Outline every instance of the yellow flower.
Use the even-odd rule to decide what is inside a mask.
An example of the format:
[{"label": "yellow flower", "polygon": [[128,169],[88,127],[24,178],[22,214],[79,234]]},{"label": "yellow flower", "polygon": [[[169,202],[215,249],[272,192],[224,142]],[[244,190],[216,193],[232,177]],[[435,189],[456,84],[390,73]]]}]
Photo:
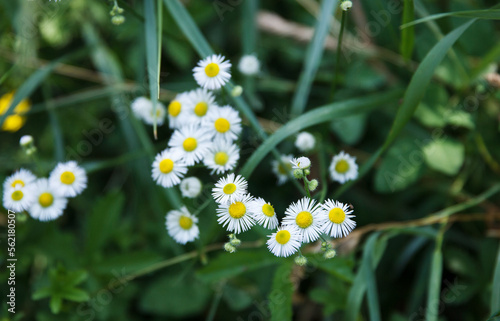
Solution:
[{"label": "yellow flower", "polygon": [[[15,107],[13,113],[7,117],[2,125],[2,130],[5,131],[15,132],[19,130],[24,124],[27,117],[21,116],[31,109],[31,104],[28,99],[24,99]],[[8,109],[13,99],[15,92],[13,91],[3,95],[0,99],[0,115],[3,115]]]}]

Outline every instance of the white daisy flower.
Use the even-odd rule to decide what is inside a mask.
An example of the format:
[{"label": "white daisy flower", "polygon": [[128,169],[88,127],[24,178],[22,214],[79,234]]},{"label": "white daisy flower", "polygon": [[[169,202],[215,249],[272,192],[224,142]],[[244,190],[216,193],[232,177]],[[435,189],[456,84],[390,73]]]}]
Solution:
[{"label": "white daisy flower", "polygon": [[331,177],[333,181],[337,181],[342,184],[347,181],[356,179],[358,175],[358,166],[356,163],[356,158],[351,156],[343,151],[333,157],[329,169]]},{"label": "white daisy flower", "polygon": [[316,201],[307,197],[305,197],[295,203],[293,203],[286,209],[282,224],[295,226],[301,236],[301,242],[308,243],[315,241],[319,238],[324,221],[324,216],[320,204],[316,204]]},{"label": "white daisy flower", "polygon": [[225,85],[226,81],[227,83],[231,77],[229,70],[232,64],[228,61],[224,61],[225,57],[220,55],[212,55],[198,62],[198,66],[193,69],[193,75],[199,86],[211,90],[215,90],[220,88]]},{"label": "white daisy flower", "polygon": [[196,177],[187,177],[189,178],[185,178],[181,181],[180,186],[181,193],[183,197],[192,198],[196,198],[201,193],[202,189],[202,184],[200,180]]},{"label": "white daisy flower", "polygon": [[191,166],[202,160],[211,143],[210,136],[201,128],[194,124],[183,126],[175,130],[167,144],[175,151],[181,154],[184,159],[184,161],[187,166]]},{"label": "white daisy flower", "polygon": [[295,169],[306,169],[310,168],[311,164],[311,162],[309,158],[305,157],[302,156],[302,157],[292,159],[290,162],[292,164],[292,168]]},{"label": "white daisy flower", "polygon": [[15,212],[20,212],[26,210],[33,204],[34,200],[34,195],[33,184],[30,184],[23,187],[19,184],[16,184],[15,188],[10,186],[4,190],[3,195],[3,204],[5,209],[11,210]]},{"label": "white daisy flower", "polygon": [[204,88],[199,88],[188,93],[189,108],[188,109],[190,115],[192,119],[195,119],[201,122],[208,112],[208,111],[217,106],[215,102],[215,98],[213,94]]},{"label": "white daisy flower", "polygon": [[287,257],[297,252],[301,245],[301,238],[300,234],[296,228],[292,226],[280,226],[276,232],[270,235],[267,242],[268,248],[275,256],[280,257]]},{"label": "white daisy flower", "polygon": [[[151,100],[145,97],[138,97],[133,101],[131,106],[134,114],[136,117],[142,120],[147,124],[152,125],[154,124],[154,108],[153,104]],[[156,111],[157,123],[158,125],[162,125],[164,122],[166,114],[166,109],[164,105],[160,102],[158,102]]]},{"label": "white daisy flower", "polygon": [[189,103],[188,93],[180,93],[169,103],[168,108],[169,128],[178,128],[189,123],[189,109],[190,101]]},{"label": "white daisy flower", "polygon": [[259,72],[260,67],[260,63],[258,59],[255,55],[244,55],[241,59],[238,65],[238,69],[242,74],[250,76],[255,75]]},{"label": "white daisy flower", "polygon": [[226,106],[213,108],[209,111],[203,121],[202,125],[213,138],[218,139],[223,139],[231,142],[237,139],[242,130],[241,123],[241,119],[238,112],[230,106]]},{"label": "white daisy flower", "polygon": [[197,225],[198,221],[198,218],[190,213],[184,205],[180,210],[172,210],[167,213],[166,218],[166,227],[169,234],[177,243],[183,244],[194,241],[199,235],[199,229]]},{"label": "white daisy flower", "polygon": [[253,200],[253,197],[249,194],[233,198],[230,203],[220,204],[217,210],[218,223],[222,225],[230,232],[239,233],[244,232],[251,228],[255,223],[251,209],[250,204]]},{"label": "white daisy flower", "polygon": [[293,158],[293,156],[291,155],[281,155],[281,163],[276,160],[273,160],[271,164],[273,173],[277,176],[278,180],[277,185],[281,185],[288,181],[288,173],[292,173],[292,166],[290,162]]},{"label": "white daisy flower", "polygon": [[336,201],[328,199],[321,205],[324,210],[324,215],[327,217],[323,226],[323,232],[331,236],[336,238],[343,237],[347,236],[356,226],[356,222],[352,218],[356,216],[351,214],[354,210],[349,209],[349,205]]},{"label": "white daisy flower", "polygon": [[152,165],[152,177],[158,184],[166,188],[169,188],[178,184],[187,172],[187,167],[182,158],[182,153],[169,149],[167,149],[157,154],[154,161]]},{"label": "white daisy flower", "polygon": [[234,169],[239,158],[239,147],[236,145],[224,140],[216,140],[209,148],[204,158],[204,163],[208,168],[212,170],[211,174],[215,173],[220,174]]},{"label": "white daisy flower", "polygon": [[34,143],[34,140],[32,136],[30,135],[23,135],[20,139],[20,146],[23,147],[28,147]]},{"label": "white daisy flower", "polygon": [[257,223],[265,228],[271,229],[275,229],[278,225],[278,219],[273,206],[262,198],[256,198],[250,205],[253,216]]},{"label": "white daisy flower", "polygon": [[57,218],[63,214],[63,212],[67,205],[67,199],[65,198],[57,192],[57,189],[50,185],[48,179],[42,178],[37,180],[34,184],[34,197],[35,199],[29,209],[29,212],[32,217],[41,221],[48,221],[53,220]]},{"label": "white daisy flower", "polygon": [[295,145],[298,150],[302,152],[307,152],[313,150],[315,146],[316,141],[314,136],[311,134],[307,132],[302,132],[297,135],[297,137],[295,141]]},{"label": "white daisy flower", "polygon": [[216,202],[220,204],[225,204],[233,202],[237,198],[244,196],[247,192],[247,188],[248,184],[246,180],[241,175],[235,176],[234,172],[224,177],[220,178],[212,190],[212,194]]},{"label": "white daisy flower", "polygon": [[35,182],[37,178],[36,177],[31,171],[21,168],[13,174],[10,176],[5,179],[3,186],[4,191],[10,187],[16,187],[16,185],[20,185],[20,187],[24,187],[31,184]]},{"label": "white daisy flower", "polygon": [[87,184],[87,176],[85,171],[83,168],[79,167],[76,161],[71,161],[64,163],[59,163],[50,174],[49,179],[50,184],[56,188],[57,188],[59,194],[65,197],[73,197],[79,194],[86,188]]}]

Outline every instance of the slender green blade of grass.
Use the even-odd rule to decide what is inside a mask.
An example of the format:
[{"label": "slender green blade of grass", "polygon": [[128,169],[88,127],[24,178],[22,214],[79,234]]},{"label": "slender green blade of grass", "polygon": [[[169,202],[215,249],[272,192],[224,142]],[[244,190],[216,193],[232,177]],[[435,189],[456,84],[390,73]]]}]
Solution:
[{"label": "slender green blade of grass", "polygon": [[[415,34],[414,27],[407,27],[409,28],[404,28],[401,32],[400,53],[407,62],[411,57],[414,47]],[[403,19],[403,25],[410,22],[410,21],[414,20],[414,4],[413,0],[404,0]]]},{"label": "slender green blade of grass", "polygon": [[156,111],[158,102],[159,88],[159,76],[160,62],[158,54],[161,49],[158,39],[161,39],[161,35],[158,36],[157,22],[155,11],[154,0],[144,0],[145,24],[146,59],[150,93],[150,98],[153,104],[153,111],[154,119],[153,130],[156,139],[157,127],[157,122]]},{"label": "slender green blade of grass", "polygon": [[490,308],[491,314],[493,315],[500,312],[500,246],[499,244],[498,251],[498,252],[496,260],[496,265],[493,280],[492,294]]},{"label": "slender green blade of grass", "polygon": [[242,11],[242,46],[244,54],[253,54],[256,48],[257,38],[257,34],[256,17],[259,6],[259,0],[254,0],[252,1],[244,1]]},{"label": "slender green blade of grass", "polygon": [[282,141],[288,137],[308,127],[332,120],[337,118],[370,111],[371,110],[382,106],[400,97],[402,92],[401,90],[395,90],[381,94],[377,94],[362,98],[358,98],[340,102],[333,103],[328,105],[316,108],[292,120],[287,123],[266,139],[247,161],[240,172],[243,176],[248,178],[256,167],[265,157],[272,150]]},{"label": "slender green blade of grass", "polygon": [[374,259],[373,254],[375,251],[375,244],[377,240],[378,235],[373,235],[368,239],[363,255],[363,261],[366,261],[368,263],[363,263],[363,268],[361,272],[363,276],[364,282],[366,283],[366,287],[369,313],[371,321],[377,321],[381,320],[380,313],[379,304],[376,281],[374,272],[375,268],[371,267],[374,265]]},{"label": "slender green blade of grass", "polygon": [[427,299],[426,318],[427,321],[437,321],[438,319],[439,305],[441,285],[442,271],[443,267],[442,246],[443,235],[445,231],[446,223],[443,223],[439,233],[438,234],[434,251],[433,252],[430,274]]},{"label": "slender green blade of grass", "polygon": [[303,69],[299,79],[299,82],[291,106],[291,112],[292,116],[300,115],[305,109],[314,77],[318,69],[324,50],[324,43],[330,27],[330,22],[337,4],[337,0],[323,0],[320,9],[320,17],[316,24],[313,38],[309,45],[307,50]]},{"label": "slender green blade of grass", "polygon": [[62,132],[58,118],[56,113],[51,103],[49,102],[52,96],[50,90],[49,84],[45,82],[42,87],[43,95],[44,99],[47,103],[47,108],[54,138],[55,155],[55,159],[59,162],[64,161],[64,142]]},{"label": "slender green blade of grass", "polygon": [[[452,12],[446,13],[442,13],[431,15],[426,17],[402,24],[400,28],[403,29],[411,27],[421,23],[439,19],[446,17],[452,17],[450,16],[457,17],[468,18],[485,19],[496,20],[500,19],[500,9],[484,9],[480,10],[472,10]],[[493,8],[498,7],[497,5]]]},{"label": "slender green blade of grass", "polygon": [[499,43],[493,47],[489,52],[482,57],[481,56],[481,60],[477,66],[472,69],[471,73],[471,79],[476,79],[479,75],[487,70],[491,64],[493,64],[500,60],[500,43]]}]

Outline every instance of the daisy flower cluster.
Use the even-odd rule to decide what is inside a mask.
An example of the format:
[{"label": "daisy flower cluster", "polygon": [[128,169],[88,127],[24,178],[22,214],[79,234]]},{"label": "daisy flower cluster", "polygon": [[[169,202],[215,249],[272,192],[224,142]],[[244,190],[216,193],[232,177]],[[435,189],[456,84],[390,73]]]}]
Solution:
[{"label": "daisy flower cluster", "polygon": [[27,211],[32,217],[41,221],[49,221],[54,220],[63,214],[68,202],[68,199],[76,196],[83,192],[87,185],[87,176],[85,170],[78,166],[75,161],[69,161],[65,163],[59,163],[50,174],[48,178],[37,178],[31,171],[22,168],[17,171],[6,179],[3,184],[3,206],[7,209],[17,212]]},{"label": "daisy flower cluster", "polygon": [[[254,197],[247,192],[248,182],[240,175],[230,174],[220,179],[212,190],[212,196],[218,204],[217,214],[218,222],[230,233],[229,242],[223,247],[229,252],[234,252],[237,246],[241,243],[235,235],[249,230],[254,225],[258,224],[268,229],[276,231],[269,236],[267,242],[268,249],[275,255],[279,257],[288,257],[299,251],[301,245],[316,241],[324,234],[330,237],[338,238],[347,236],[355,227],[356,223],[353,219],[355,215],[349,205],[330,199],[320,203],[310,197],[309,192],[319,186],[316,180],[309,181],[306,177],[310,172],[311,161],[306,157],[292,158],[289,162],[296,178],[303,178],[306,183],[308,196],[290,204],[286,210],[280,226],[276,211],[270,203],[259,197]],[[324,242],[322,248],[327,259],[335,256],[335,252],[329,243]],[[305,259],[301,254],[296,261],[305,263]]]}]

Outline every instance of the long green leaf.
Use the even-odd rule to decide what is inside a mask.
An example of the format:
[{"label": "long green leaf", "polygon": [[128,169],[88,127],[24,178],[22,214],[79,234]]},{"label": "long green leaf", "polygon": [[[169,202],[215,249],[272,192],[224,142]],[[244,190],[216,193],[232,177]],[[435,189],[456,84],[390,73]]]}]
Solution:
[{"label": "long green leaf", "polygon": [[[407,27],[409,28],[404,28],[401,32],[400,53],[407,62],[411,57],[414,46],[415,34],[414,27]],[[414,20],[414,4],[413,0],[404,0],[403,19],[403,24],[409,23],[410,21]]]},{"label": "long green leaf", "polygon": [[376,161],[389,147],[399,135],[408,122],[412,117],[418,105],[422,99],[436,69],[446,55],[448,51],[458,39],[477,19],[473,19],[452,31],[439,41],[428,53],[414,74],[405,92],[402,104],[399,109],[390,131],[384,143],[360,169],[359,174],[356,181],[354,180],[348,182],[340,187],[335,194],[336,198],[344,192],[358,180],[364,176],[369,171]]},{"label": "long green leaf", "polygon": [[316,24],[313,38],[308,47],[306,54],[304,66],[300,76],[298,86],[293,99],[291,107],[291,112],[292,116],[300,115],[305,109],[314,77],[320,64],[324,49],[324,43],[330,26],[330,22],[337,4],[337,0],[323,0],[320,9],[320,17]]},{"label": "long green leaf", "polygon": [[256,167],[265,157],[268,153],[282,141],[288,137],[308,127],[332,120],[339,117],[343,117],[354,114],[366,112],[386,104],[397,99],[401,94],[401,90],[394,90],[387,93],[377,94],[362,98],[358,98],[340,102],[333,103],[328,105],[316,108],[290,121],[265,140],[255,152],[251,156],[241,170],[240,174],[248,178]]},{"label": "long green leaf", "polygon": [[256,17],[259,6],[259,0],[254,0],[252,1],[243,1],[242,20],[242,38],[241,36],[243,52],[245,54],[253,54],[256,48],[257,38],[257,34]]},{"label": "long green leaf", "polygon": [[442,241],[446,223],[444,223],[437,237],[431,265],[430,276],[429,280],[427,301],[426,318],[427,321],[438,321],[438,315],[440,300],[441,281],[442,275],[443,264],[442,249]]},{"label": "long green leaf", "polygon": [[500,246],[499,244],[497,257],[496,261],[496,265],[493,280],[492,294],[491,301],[490,310],[492,315],[500,312]]},{"label": "long green leaf", "polygon": [[144,0],[145,23],[146,59],[150,93],[150,98],[153,104],[153,115],[155,115],[154,119],[153,130],[156,138],[157,128],[157,122],[156,111],[158,102],[159,90],[159,71],[160,67],[159,52],[161,49],[160,45],[157,40],[162,38],[157,35],[159,34],[157,27],[157,22],[155,11],[154,0]]},{"label": "long green leaf", "polygon": [[436,14],[432,15],[410,22],[405,23],[399,28],[403,29],[425,22],[426,22],[452,16],[455,17],[469,18],[482,19],[489,19],[496,20],[500,19],[500,9],[484,9],[482,10],[475,10],[461,11],[445,13]]},{"label": "long green leaf", "polygon": [[292,321],[292,297],[294,289],[290,277],[293,268],[293,264],[290,260],[284,263],[276,270],[272,285],[271,291],[269,295],[269,307],[271,314],[271,321]]},{"label": "long green leaf", "polygon": [[362,267],[361,273],[362,273],[367,289],[367,294],[369,313],[371,321],[377,321],[381,320],[380,313],[379,304],[376,281],[373,268],[374,262],[375,243],[376,243],[378,235],[374,234],[367,241],[363,255],[363,260]]}]

